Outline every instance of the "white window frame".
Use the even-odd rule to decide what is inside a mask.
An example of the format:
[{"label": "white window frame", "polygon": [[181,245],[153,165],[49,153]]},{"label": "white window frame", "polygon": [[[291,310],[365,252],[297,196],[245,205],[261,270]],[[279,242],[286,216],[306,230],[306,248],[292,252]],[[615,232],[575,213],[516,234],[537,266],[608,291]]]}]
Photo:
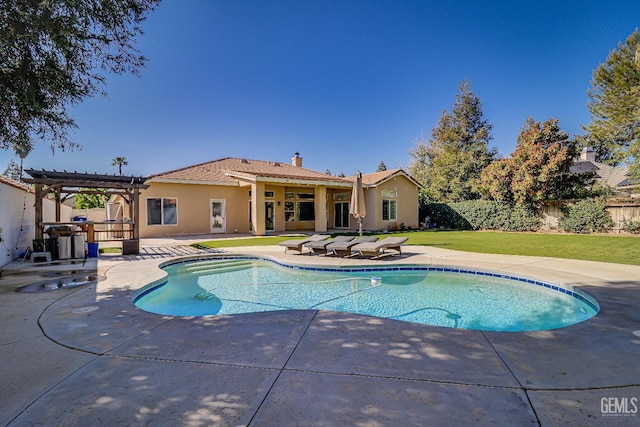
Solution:
[{"label": "white window frame", "polygon": [[[382,199],[382,221],[397,221],[397,199]],[[386,214],[386,219],[385,217]]]},{"label": "white window frame", "polygon": [[[334,202],[334,228],[339,228],[348,229],[350,226],[350,216],[349,211],[350,205],[350,201],[346,200],[339,200]],[[337,226],[337,205],[341,205],[341,212],[343,216],[346,213],[346,225],[343,222],[341,226]],[[342,222],[342,217],[340,221]],[[346,209],[345,213],[344,209]]]},{"label": "white window frame", "polygon": [[[147,226],[178,226],[178,206],[179,202],[177,197],[146,197],[147,221]],[[160,218],[161,222],[158,224],[154,223],[150,223],[149,208],[149,200],[160,200]],[[164,200],[175,200],[175,223],[168,223],[170,224],[165,223],[164,206]]]}]

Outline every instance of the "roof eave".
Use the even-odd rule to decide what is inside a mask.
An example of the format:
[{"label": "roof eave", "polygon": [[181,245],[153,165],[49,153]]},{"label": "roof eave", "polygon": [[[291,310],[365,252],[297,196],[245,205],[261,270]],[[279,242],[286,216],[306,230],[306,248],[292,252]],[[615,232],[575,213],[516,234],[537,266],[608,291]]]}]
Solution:
[{"label": "roof eave", "polygon": [[258,182],[282,184],[287,184],[304,186],[305,185],[316,186],[339,187],[351,188],[354,184],[352,182],[344,181],[331,181],[308,179],[302,177],[290,178],[273,177],[238,173],[240,172],[226,172],[225,175],[244,181],[254,183]]},{"label": "roof eave", "polygon": [[364,186],[367,188],[374,188],[400,175],[405,177],[420,189],[423,186],[419,183],[412,177],[403,170],[399,168],[399,170],[380,180],[373,183],[367,184]]},{"label": "roof eave", "polygon": [[155,183],[178,184],[205,185],[233,186],[239,186],[239,183],[236,181],[223,181],[201,180],[182,179],[172,178],[168,178],[154,177],[147,180],[146,183]]}]

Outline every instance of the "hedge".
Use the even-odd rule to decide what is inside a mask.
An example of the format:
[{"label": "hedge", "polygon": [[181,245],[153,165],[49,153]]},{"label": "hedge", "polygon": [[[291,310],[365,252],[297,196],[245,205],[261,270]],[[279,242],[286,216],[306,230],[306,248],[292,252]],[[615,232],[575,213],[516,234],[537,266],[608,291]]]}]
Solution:
[{"label": "hedge", "polygon": [[640,220],[624,220],[623,223],[622,229],[626,232],[634,234],[640,234]]},{"label": "hedge", "polygon": [[427,220],[425,222],[449,229],[468,230],[477,230],[481,229],[490,230],[515,231],[537,231],[541,225],[541,217],[537,214],[499,202],[482,200],[467,201],[447,204],[441,203],[432,203],[424,205],[421,210],[421,216]]},{"label": "hedge", "polygon": [[606,209],[605,205],[602,201],[590,199],[584,199],[568,206],[564,210],[563,215],[558,222],[558,226],[565,231],[576,233],[606,232],[610,231],[614,224],[610,214]]}]

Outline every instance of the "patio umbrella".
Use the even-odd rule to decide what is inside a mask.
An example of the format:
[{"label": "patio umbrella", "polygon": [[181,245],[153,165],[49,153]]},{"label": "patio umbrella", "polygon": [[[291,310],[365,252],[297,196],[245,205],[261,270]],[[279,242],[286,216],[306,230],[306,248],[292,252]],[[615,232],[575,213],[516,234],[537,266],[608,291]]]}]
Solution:
[{"label": "patio umbrella", "polygon": [[362,180],[362,175],[359,170],[356,175],[351,197],[350,208],[350,214],[354,216],[358,220],[359,226],[359,235],[362,236],[362,219],[366,216],[366,212],[363,189]]}]

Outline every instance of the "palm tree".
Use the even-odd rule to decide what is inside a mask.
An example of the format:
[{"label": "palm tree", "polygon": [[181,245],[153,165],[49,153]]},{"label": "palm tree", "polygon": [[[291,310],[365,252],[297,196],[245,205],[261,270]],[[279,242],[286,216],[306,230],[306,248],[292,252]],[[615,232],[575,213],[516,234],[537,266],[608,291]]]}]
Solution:
[{"label": "palm tree", "polygon": [[118,166],[119,175],[122,176],[122,166],[124,166],[128,165],[128,163],[125,158],[126,157],[114,157],[116,158],[112,159],[112,166]]},{"label": "palm tree", "polygon": [[19,180],[22,181],[23,165],[23,161],[33,149],[33,142],[29,137],[25,135],[21,135],[21,136],[14,144],[13,148],[16,155],[20,158],[19,175]]}]

